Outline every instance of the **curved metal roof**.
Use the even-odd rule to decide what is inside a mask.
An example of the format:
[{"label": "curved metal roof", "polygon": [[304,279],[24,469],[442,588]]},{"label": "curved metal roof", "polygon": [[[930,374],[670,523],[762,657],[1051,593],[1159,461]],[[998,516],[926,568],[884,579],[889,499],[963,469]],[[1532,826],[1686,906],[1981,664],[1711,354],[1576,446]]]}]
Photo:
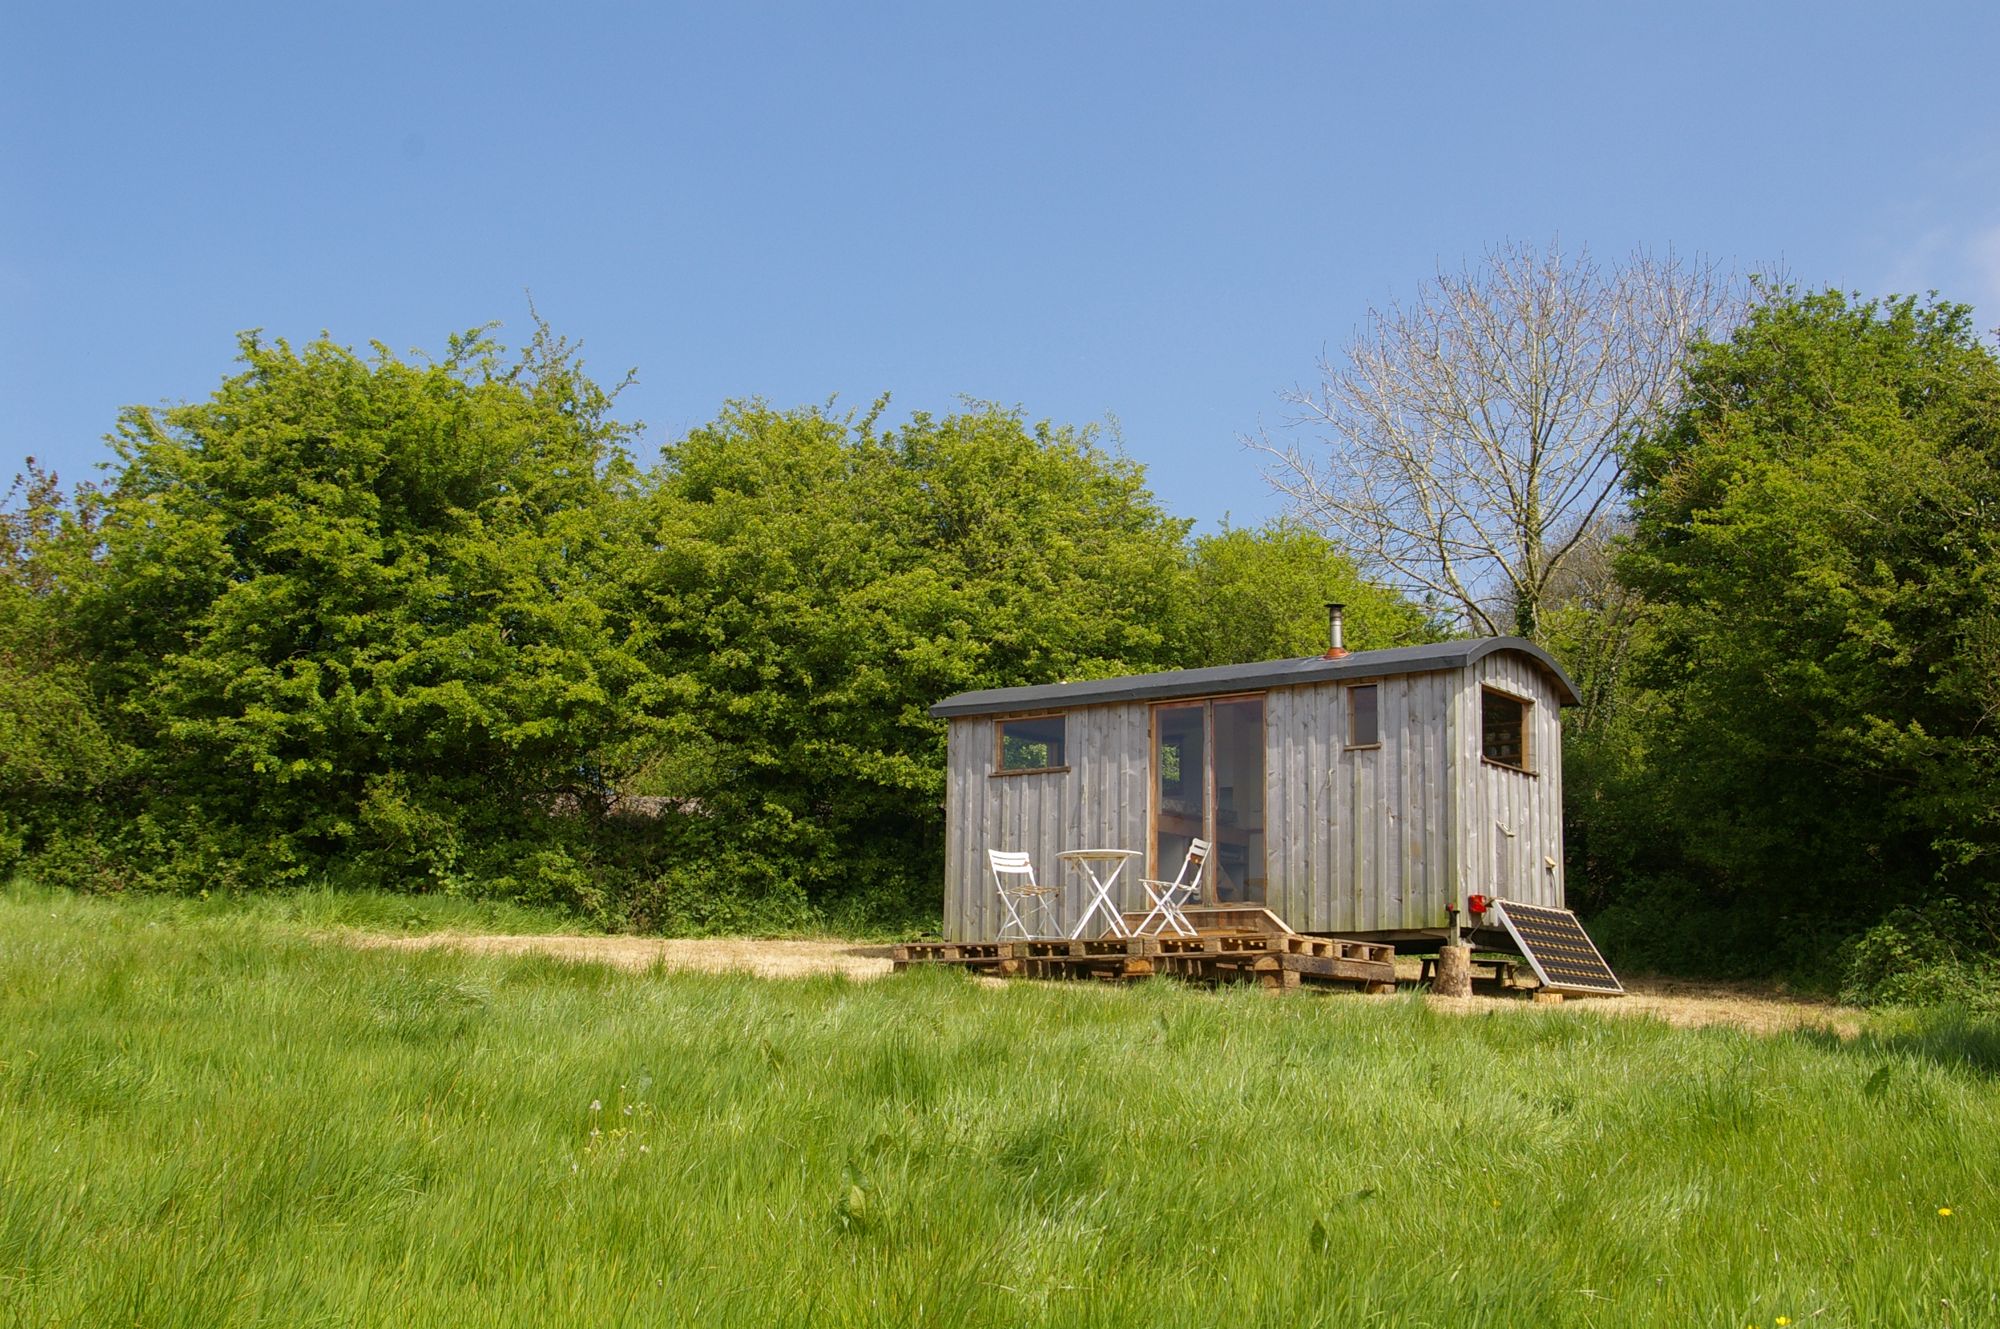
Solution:
[{"label": "curved metal roof", "polygon": [[929,708],[932,716],[953,717],[1145,700],[1160,700],[1460,668],[1501,650],[1529,656],[1552,679],[1561,705],[1576,704],[1578,697],[1574,684],[1551,654],[1525,637],[1494,637],[1352,653],[1334,660],[1318,656],[1052,684],[972,691],[950,697]]}]

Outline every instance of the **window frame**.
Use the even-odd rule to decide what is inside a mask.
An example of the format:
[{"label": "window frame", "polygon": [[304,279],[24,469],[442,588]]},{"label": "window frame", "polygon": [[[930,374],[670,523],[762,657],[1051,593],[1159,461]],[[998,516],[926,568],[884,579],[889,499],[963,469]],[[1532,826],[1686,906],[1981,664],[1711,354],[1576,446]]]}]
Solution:
[{"label": "window frame", "polygon": [[[1481,683],[1480,688],[1480,706],[1479,725],[1481,733],[1481,761],[1483,765],[1530,776],[1539,774],[1533,763],[1536,754],[1532,740],[1534,699],[1491,684]],[[1519,706],[1519,736],[1520,764],[1508,762],[1489,755],[1486,740],[1487,725],[1485,719],[1486,698],[1490,694]]]},{"label": "window frame", "polygon": [[[1381,736],[1381,700],[1378,681],[1348,683],[1343,687],[1344,701],[1346,707],[1343,749],[1349,751],[1368,751],[1383,747]],[[1356,710],[1355,693],[1364,688],[1373,690],[1375,703],[1374,720],[1375,735],[1369,742],[1355,742],[1355,728]]]},{"label": "window frame", "polygon": [[[1071,769],[1067,759],[1069,710],[1052,710],[993,717],[993,744],[989,777],[1004,777],[1067,772]],[[1063,724],[1062,752],[1063,760],[1060,764],[1031,767],[1008,768],[1004,764],[1006,726],[1015,722],[1057,719]]]}]

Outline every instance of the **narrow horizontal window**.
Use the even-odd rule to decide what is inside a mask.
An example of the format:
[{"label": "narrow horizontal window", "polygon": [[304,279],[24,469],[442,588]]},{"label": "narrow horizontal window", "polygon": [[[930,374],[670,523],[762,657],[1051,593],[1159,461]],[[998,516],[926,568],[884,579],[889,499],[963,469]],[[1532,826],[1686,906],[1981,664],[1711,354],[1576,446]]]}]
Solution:
[{"label": "narrow horizontal window", "polygon": [[996,768],[1001,771],[1027,771],[1066,767],[1066,715],[1054,715],[1002,721],[997,725],[998,745]]},{"label": "narrow horizontal window", "polygon": [[1378,689],[1376,684],[1351,686],[1346,689],[1348,701],[1348,726],[1347,747],[1375,746],[1380,743],[1378,713]]},{"label": "narrow horizontal window", "polygon": [[1482,712],[1481,723],[1484,759],[1494,763],[1526,771],[1529,759],[1527,719],[1530,702],[1491,689],[1482,689],[1481,700]]}]

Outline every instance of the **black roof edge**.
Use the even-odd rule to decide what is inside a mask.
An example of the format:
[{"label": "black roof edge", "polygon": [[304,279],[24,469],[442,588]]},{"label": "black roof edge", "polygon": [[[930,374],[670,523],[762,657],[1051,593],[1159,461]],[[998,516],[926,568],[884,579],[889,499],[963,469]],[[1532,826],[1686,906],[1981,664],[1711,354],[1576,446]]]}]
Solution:
[{"label": "black roof edge", "polygon": [[1466,667],[1495,652],[1510,651],[1530,657],[1555,683],[1560,705],[1574,705],[1579,699],[1574,683],[1550,653],[1526,638],[1490,637],[1353,653],[1332,660],[1319,656],[1080,681],[964,692],[931,706],[931,716],[946,718],[1123,702],[1159,700],[1312,684],[1356,678],[1426,672]]}]

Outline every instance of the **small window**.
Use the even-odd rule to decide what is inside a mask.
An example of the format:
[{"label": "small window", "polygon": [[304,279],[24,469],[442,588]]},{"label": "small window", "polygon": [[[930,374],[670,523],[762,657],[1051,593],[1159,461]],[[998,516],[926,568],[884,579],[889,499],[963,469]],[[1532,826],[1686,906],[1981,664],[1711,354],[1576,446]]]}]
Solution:
[{"label": "small window", "polygon": [[1377,684],[1351,686],[1347,689],[1348,707],[1348,728],[1347,747],[1378,746],[1380,741],[1378,717]]},{"label": "small window", "polygon": [[1530,702],[1490,689],[1483,689],[1482,694],[1482,720],[1483,754],[1486,760],[1523,771],[1527,771],[1529,757],[1526,721]]},{"label": "small window", "polygon": [[998,739],[997,769],[1004,772],[1045,770],[1066,767],[1066,715],[1054,715],[1003,721],[997,726]]}]

